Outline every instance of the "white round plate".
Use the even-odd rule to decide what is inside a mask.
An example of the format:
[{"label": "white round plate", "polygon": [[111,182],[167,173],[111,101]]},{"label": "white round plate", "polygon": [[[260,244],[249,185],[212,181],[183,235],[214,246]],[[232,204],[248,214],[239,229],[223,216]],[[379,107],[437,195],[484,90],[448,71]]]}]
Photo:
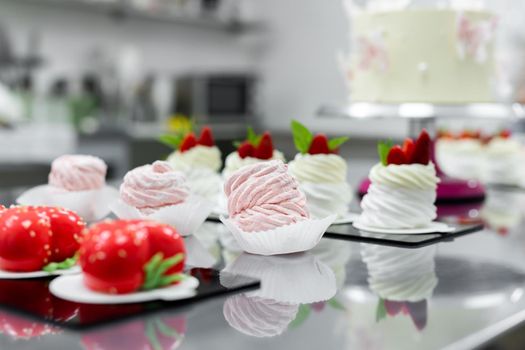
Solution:
[{"label": "white round plate", "polygon": [[444,223],[438,222],[433,222],[429,225],[425,227],[412,229],[387,229],[374,227],[370,227],[362,224],[357,221],[352,224],[356,229],[364,231],[373,233],[396,234],[402,234],[406,235],[415,234],[443,233],[450,233],[455,231],[456,229]]},{"label": "white round plate", "polygon": [[356,221],[360,214],[351,212],[347,212],[343,217],[340,217],[335,220],[332,224],[332,225],[336,225],[351,224]]},{"label": "white round plate", "polygon": [[0,279],[26,279],[39,278],[51,276],[64,275],[71,275],[78,274],[82,271],[79,266],[75,266],[68,269],[62,270],[57,270],[51,273],[44,271],[22,272],[13,272],[2,270],[0,270]]},{"label": "white round plate", "polygon": [[196,289],[199,285],[199,281],[195,277],[189,276],[178,284],[163,288],[156,289],[149,291],[145,291],[126,294],[117,294],[119,295],[101,293],[90,290],[84,285],[82,274],[76,275],[62,276],[53,280],[49,287],[52,294],[62,299],[74,302],[90,304],[119,304],[134,303],[158,300],[171,301],[190,298],[196,295]]}]

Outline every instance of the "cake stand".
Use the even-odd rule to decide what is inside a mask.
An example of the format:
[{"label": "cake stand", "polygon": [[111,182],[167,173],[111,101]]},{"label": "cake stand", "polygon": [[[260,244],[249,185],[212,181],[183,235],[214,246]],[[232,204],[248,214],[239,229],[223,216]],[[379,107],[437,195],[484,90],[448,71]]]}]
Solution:
[{"label": "cake stand", "polygon": [[[436,136],[436,119],[468,119],[472,118],[516,120],[525,118],[525,111],[522,104],[479,103],[456,105],[440,105],[424,103],[383,104],[372,103],[353,103],[346,106],[323,106],[318,110],[317,115],[322,118],[381,119],[389,119],[396,118],[409,120],[409,135],[416,138],[422,128],[426,128],[429,133]],[[444,174],[436,160],[434,143],[433,142],[431,158],[436,166],[437,174],[441,180],[437,189],[437,203],[480,201],[485,199],[485,188],[478,180],[463,180],[450,177]],[[363,196],[367,191],[370,184],[369,180],[365,178],[359,187],[359,195]]]}]

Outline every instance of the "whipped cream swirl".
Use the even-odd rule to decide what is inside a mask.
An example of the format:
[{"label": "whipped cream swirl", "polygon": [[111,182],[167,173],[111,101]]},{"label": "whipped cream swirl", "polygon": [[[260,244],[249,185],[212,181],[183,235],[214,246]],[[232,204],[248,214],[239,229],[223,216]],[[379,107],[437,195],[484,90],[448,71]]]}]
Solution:
[{"label": "whipped cream swirl", "polygon": [[182,202],[189,196],[190,192],[186,183],[186,179],[183,173],[173,170],[169,163],[162,161],[157,161],[150,165],[146,165],[138,167],[130,171],[125,175],[123,183],[120,188],[120,197],[126,203],[141,210],[153,210],[165,206],[178,204]]},{"label": "whipped cream swirl", "polygon": [[324,218],[333,214],[343,217],[348,211],[350,203],[353,197],[352,191],[350,186],[347,182],[335,183],[321,183],[321,184],[305,182],[300,184],[300,190],[305,193],[307,200],[307,206],[311,216],[314,218]]},{"label": "whipped cream swirl", "polygon": [[64,155],[52,161],[51,170],[48,180],[49,185],[61,188],[70,191],[82,191],[100,189],[105,185],[105,178],[107,170],[107,166],[103,160],[97,157],[86,155]]},{"label": "whipped cream swirl", "polygon": [[284,155],[279,150],[274,150],[273,154],[271,159],[260,159],[252,157],[248,157],[242,158],[239,155],[237,151],[230,153],[226,158],[225,163],[225,167],[223,171],[223,176],[226,178],[232,175],[236,171],[245,166],[254,164],[270,160],[278,160],[285,161]]},{"label": "whipped cream swirl", "polygon": [[334,154],[318,154],[314,155],[306,154],[297,154],[295,158],[289,165],[291,174],[297,178],[300,182],[323,183],[338,183],[346,181],[347,173],[347,165],[344,159],[338,155]]},{"label": "whipped cream swirl", "polygon": [[425,227],[437,217],[435,204],[437,184],[439,180],[436,175],[434,165],[430,163],[426,165],[417,164],[403,165],[393,165],[385,166],[378,164],[372,168],[369,177],[372,182],[367,193],[361,202],[362,214],[358,220],[361,224],[372,227],[391,228],[410,228]]},{"label": "whipped cream swirl", "polygon": [[239,331],[250,336],[259,337],[271,337],[276,336],[284,332],[297,315],[299,305],[283,303],[269,299],[265,299],[253,296],[249,297],[245,294],[241,294],[227,299],[223,307],[223,315],[230,326]]},{"label": "whipped cream swirl", "polygon": [[226,182],[224,188],[225,193],[228,198],[228,210],[230,218],[235,220],[240,229],[247,232],[268,230],[278,227],[291,224],[308,218],[309,214],[306,207],[306,197],[299,189],[299,184],[288,172],[288,167],[282,161],[274,160],[243,167],[232,175]]},{"label": "whipped cream swirl", "polygon": [[169,156],[167,160],[172,166],[176,170],[187,172],[189,168],[208,168],[215,172],[219,171],[222,165],[221,154],[220,150],[215,146],[211,147],[198,145],[184,152],[176,151]]}]

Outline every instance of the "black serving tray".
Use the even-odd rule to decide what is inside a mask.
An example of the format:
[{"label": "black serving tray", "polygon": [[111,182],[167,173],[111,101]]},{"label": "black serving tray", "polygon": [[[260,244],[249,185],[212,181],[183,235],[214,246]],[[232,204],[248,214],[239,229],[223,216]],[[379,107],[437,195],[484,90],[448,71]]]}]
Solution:
[{"label": "black serving tray", "polygon": [[442,242],[449,242],[460,237],[483,230],[483,224],[467,225],[461,225],[447,224],[456,228],[455,232],[445,233],[411,234],[412,235],[390,234],[381,234],[377,233],[363,232],[355,228],[349,223],[344,225],[331,225],[323,237],[331,239],[337,239],[362,243],[366,243],[405,248],[418,248]]},{"label": "black serving tray", "polygon": [[242,276],[236,279],[237,283],[227,288],[221,285],[219,281],[219,271],[212,269],[195,268],[189,272],[201,282],[197,289],[197,294],[191,298],[172,302],[156,301],[129,304],[107,305],[81,304],[60,299],[51,294],[48,287],[52,279],[48,278],[21,280],[0,280],[0,318],[12,317],[10,314],[32,319],[38,322],[75,330],[81,330],[129,318],[141,317],[147,314],[178,308],[184,309],[189,307],[197,301],[238,292],[254,290],[260,287],[260,281],[255,279]]}]

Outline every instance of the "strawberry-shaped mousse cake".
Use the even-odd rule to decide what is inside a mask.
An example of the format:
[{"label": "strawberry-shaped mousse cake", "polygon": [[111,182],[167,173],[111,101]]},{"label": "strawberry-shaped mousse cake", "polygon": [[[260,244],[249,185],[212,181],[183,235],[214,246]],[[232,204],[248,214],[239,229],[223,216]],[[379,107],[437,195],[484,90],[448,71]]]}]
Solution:
[{"label": "strawberry-shaped mousse cake", "polygon": [[371,183],[367,193],[361,203],[362,213],[358,220],[361,225],[380,228],[395,229],[419,228],[428,226],[436,217],[436,208],[434,204],[436,197],[436,190],[439,179],[436,175],[434,164],[430,161],[430,153],[431,141],[427,131],[423,130],[415,142],[407,137],[402,147],[398,145],[393,146],[383,143],[379,144],[378,149],[381,161],[372,168],[369,175]]},{"label": "strawberry-shaped mousse cake", "polygon": [[240,169],[228,178],[224,186],[224,190],[228,200],[228,208],[229,216],[243,232],[265,231],[292,224],[309,218],[305,196],[299,189],[299,184],[288,172],[288,167],[280,159],[246,166]]},{"label": "strawberry-shaped mousse cake", "polygon": [[72,212],[62,208],[44,207],[12,207],[0,212],[0,269],[15,272],[29,272],[43,270],[50,272],[71,267],[76,263],[74,258],[85,230],[85,224],[79,216]]},{"label": "strawberry-shaped mousse cake", "polygon": [[236,145],[238,150],[228,155],[225,162],[225,167],[223,171],[223,176],[227,179],[231,174],[244,166],[275,159],[285,161],[284,156],[279,150],[274,149],[273,142],[271,135],[268,131],[265,132],[261,135],[257,135],[251,127],[248,128],[246,140]]},{"label": "strawberry-shaped mousse cake", "polygon": [[222,165],[221,153],[219,149],[215,144],[212,132],[209,127],[203,127],[198,138],[191,132],[181,137],[178,136],[166,135],[160,138],[162,142],[169,145],[176,150],[169,156],[167,160],[175,170],[181,171],[185,173],[188,180],[188,184],[192,192],[213,201],[217,201],[221,188],[222,182],[219,173],[218,173]]},{"label": "strawberry-shaped mousse cake", "polygon": [[119,220],[102,222],[91,227],[79,251],[79,260],[83,273],[84,283],[89,289],[99,292],[113,294],[131,293],[140,290],[149,290],[168,286],[177,283],[183,279],[182,272],[184,268],[185,250],[183,238],[177,233],[175,229],[167,225],[153,222],[134,220]]},{"label": "strawberry-shaped mousse cake", "polygon": [[157,210],[167,206],[183,203],[190,194],[190,190],[187,184],[185,175],[179,171],[175,171],[168,162],[162,161],[157,161],[152,164],[138,167],[130,171],[125,175],[124,180],[120,188],[120,197],[123,202],[139,210],[146,215],[152,214]]},{"label": "strawberry-shaped mousse cake", "polygon": [[338,153],[338,148],[349,138],[343,137],[330,140],[323,134],[313,135],[305,126],[293,120],[291,126],[295,144],[299,152],[289,165],[291,174],[299,181],[301,190],[306,194],[308,208],[313,218],[323,218],[333,214],[344,216],[352,199],[351,187],[347,182],[347,163]]}]

